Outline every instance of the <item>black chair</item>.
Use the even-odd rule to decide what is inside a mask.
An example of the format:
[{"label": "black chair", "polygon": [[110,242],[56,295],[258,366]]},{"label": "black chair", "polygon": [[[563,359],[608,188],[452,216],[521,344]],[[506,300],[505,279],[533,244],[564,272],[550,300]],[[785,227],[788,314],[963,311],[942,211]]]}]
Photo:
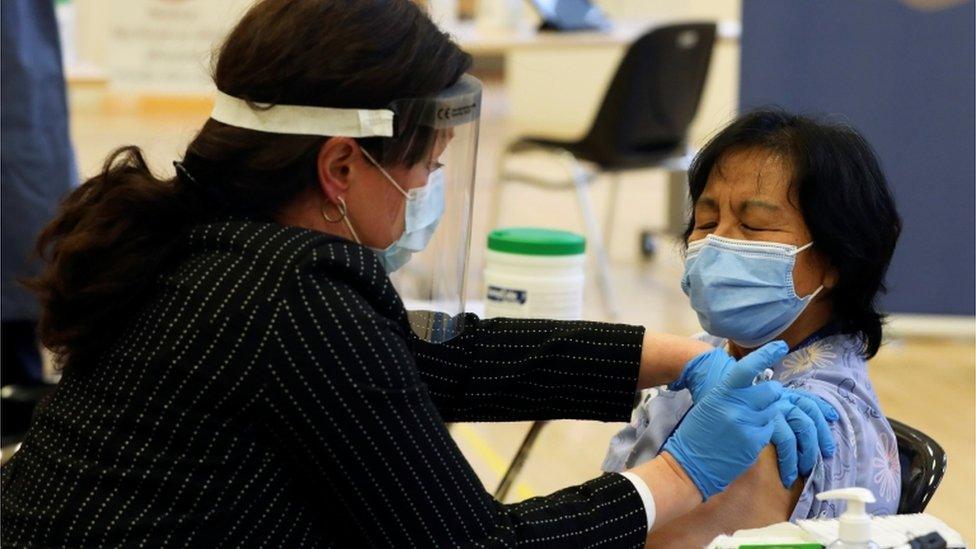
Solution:
[{"label": "black chair", "polygon": [[901,492],[898,514],[921,513],[931,499],[945,474],[947,463],[947,457],[942,447],[933,439],[924,433],[896,420],[888,418],[896,437],[901,469]]},{"label": "black chair", "polygon": [[[505,147],[500,158],[498,177],[490,213],[490,225],[497,228],[504,183],[517,181],[545,188],[574,188],[589,240],[597,262],[599,283],[605,304],[612,317],[616,315],[616,305],[609,279],[608,258],[605,242],[609,241],[617,192],[617,175],[626,170],[653,168],[664,168],[683,177],[691,156],[687,143],[688,128],[697,110],[708,71],[716,34],[716,25],[712,23],[687,23],[654,28],[640,37],[629,47],[613,78],[591,127],[582,139],[573,142],[526,136],[518,138]],[[540,150],[558,154],[569,179],[555,182],[529,174],[514,173],[506,169],[506,160],[511,154]],[[603,235],[594,216],[587,188],[598,174],[611,174],[610,196]]]}]

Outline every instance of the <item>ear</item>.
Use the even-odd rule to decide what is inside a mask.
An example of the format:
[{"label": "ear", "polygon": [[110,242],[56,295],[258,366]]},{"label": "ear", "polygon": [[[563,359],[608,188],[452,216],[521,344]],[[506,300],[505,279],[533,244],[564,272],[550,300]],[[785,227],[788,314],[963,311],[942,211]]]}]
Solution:
[{"label": "ear", "polygon": [[317,171],[320,188],[330,202],[337,203],[339,198],[347,192],[352,182],[352,176],[356,162],[360,160],[360,154],[358,146],[354,139],[346,137],[331,137],[322,145],[317,156]]}]

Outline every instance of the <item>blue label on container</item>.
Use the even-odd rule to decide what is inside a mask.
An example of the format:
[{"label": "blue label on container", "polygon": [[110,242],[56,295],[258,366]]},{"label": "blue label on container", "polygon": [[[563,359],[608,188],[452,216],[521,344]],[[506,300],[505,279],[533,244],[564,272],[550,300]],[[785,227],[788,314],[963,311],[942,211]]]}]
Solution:
[{"label": "blue label on container", "polygon": [[487,299],[490,301],[505,303],[512,303],[525,304],[527,297],[527,291],[523,290],[512,289],[493,286],[489,286],[487,292]]}]

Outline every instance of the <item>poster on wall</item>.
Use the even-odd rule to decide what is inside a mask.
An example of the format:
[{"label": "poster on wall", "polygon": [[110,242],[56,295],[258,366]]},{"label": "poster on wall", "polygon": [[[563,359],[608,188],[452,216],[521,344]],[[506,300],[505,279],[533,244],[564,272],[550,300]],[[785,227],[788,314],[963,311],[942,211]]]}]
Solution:
[{"label": "poster on wall", "polygon": [[151,95],[199,95],[212,93],[212,82],[210,76],[211,58],[223,37],[254,0],[110,0],[111,21],[108,38],[106,71],[112,90]]}]

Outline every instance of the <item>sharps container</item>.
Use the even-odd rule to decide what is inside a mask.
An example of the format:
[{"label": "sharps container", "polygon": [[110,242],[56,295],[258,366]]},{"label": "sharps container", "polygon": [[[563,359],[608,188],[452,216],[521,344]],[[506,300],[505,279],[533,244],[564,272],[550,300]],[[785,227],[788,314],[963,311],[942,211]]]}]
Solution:
[{"label": "sharps container", "polygon": [[571,232],[549,229],[524,227],[496,229],[489,234],[484,278],[486,284],[485,317],[538,318],[572,320],[581,318],[584,286],[585,237]]}]

